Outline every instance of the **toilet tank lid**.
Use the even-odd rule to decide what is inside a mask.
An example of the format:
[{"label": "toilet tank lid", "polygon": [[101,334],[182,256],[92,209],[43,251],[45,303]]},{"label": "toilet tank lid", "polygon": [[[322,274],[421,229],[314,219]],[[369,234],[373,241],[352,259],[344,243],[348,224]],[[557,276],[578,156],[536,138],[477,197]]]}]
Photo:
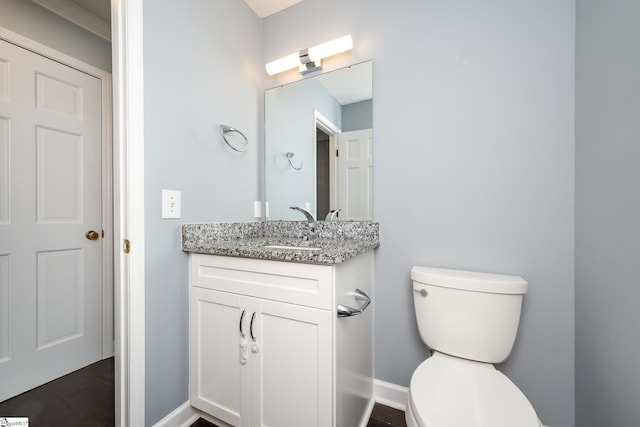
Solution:
[{"label": "toilet tank lid", "polygon": [[525,294],[528,289],[528,283],[522,278],[518,276],[457,270],[417,266],[412,268],[411,273],[412,281],[430,285],[470,291],[505,294]]}]

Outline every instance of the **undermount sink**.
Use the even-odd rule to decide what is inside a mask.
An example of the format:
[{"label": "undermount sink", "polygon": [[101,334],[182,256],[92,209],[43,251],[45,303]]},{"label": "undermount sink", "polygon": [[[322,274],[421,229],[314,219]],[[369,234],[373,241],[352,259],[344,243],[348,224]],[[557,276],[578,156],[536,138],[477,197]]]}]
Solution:
[{"label": "undermount sink", "polygon": [[275,249],[296,250],[306,250],[313,251],[320,250],[320,248],[316,247],[303,246],[285,245],[266,245],[263,247],[270,249]]}]

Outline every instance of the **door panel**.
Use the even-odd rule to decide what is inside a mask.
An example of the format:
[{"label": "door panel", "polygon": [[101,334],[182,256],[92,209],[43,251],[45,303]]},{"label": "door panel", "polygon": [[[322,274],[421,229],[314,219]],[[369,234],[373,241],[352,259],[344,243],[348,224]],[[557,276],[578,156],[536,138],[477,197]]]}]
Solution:
[{"label": "door panel", "polygon": [[76,70],[0,40],[0,298],[0,355],[1,401],[100,360],[102,355],[102,242],[86,240],[85,233],[89,230],[102,230],[101,205],[102,86],[100,80]]},{"label": "door panel", "polygon": [[372,205],[372,129],[365,129],[338,134],[338,145],[339,149],[338,164],[338,190],[338,206],[341,210],[338,217],[341,220],[373,220]]},{"label": "door panel", "polygon": [[10,208],[9,210],[10,199],[9,186],[10,172],[9,168],[10,164],[9,137],[9,122],[8,118],[0,116],[0,225],[8,223]]},{"label": "door panel", "polygon": [[82,87],[77,86],[55,77],[36,73],[36,83],[37,87],[36,94],[36,102],[37,108],[41,110],[64,114],[81,121],[83,108]]},{"label": "door panel", "polygon": [[81,223],[83,219],[82,189],[83,185],[82,168],[82,140],[81,136],[57,130],[37,127],[36,136],[37,216],[38,223]]},{"label": "door panel", "polygon": [[9,271],[10,259],[9,255],[0,255],[0,363],[1,363],[7,360],[10,354],[10,303],[9,293],[10,285],[10,276]]},{"label": "door panel", "polygon": [[37,254],[37,312],[36,316],[38,320],[37,335],[37,351],[43,350],[47,347],[57,345],[74,338],[80,337],[84,330],[84,302],[82,296],[83,283],[82,272],[82,250],[71,250],[67,251],[41,252]]},{"label": "door panel", "polygon": [[7,59],[0,57],[0,100],[7,101],[9,100],[9,63]]}]

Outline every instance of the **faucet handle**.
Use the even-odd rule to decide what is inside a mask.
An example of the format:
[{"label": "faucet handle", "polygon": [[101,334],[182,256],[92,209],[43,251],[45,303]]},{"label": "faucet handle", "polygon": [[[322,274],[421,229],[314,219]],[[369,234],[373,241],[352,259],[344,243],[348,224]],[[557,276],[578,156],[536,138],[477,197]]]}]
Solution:
[{"label": "faucet handle", "polygon": [[325,221],[331,221],[338,216],[338,213],[342,210],[340,209],[333,209],[335,210],[330,210],[327,214],[325,218]]}]

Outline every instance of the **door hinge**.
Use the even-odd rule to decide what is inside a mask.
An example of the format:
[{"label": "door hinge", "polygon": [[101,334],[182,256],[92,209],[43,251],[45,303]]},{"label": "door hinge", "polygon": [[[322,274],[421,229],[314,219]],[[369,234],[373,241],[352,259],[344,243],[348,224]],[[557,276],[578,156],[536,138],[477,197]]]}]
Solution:
[{"label": "door hinge", "polygon": [[128,239],[124,239],[123,244],[123,252],[127,254],[131,253],[130,252],[131,244],[129,240]]},{"label": "door hinge", "polygon": [[336,149],[336,157],[339,157],[339,149]]}]

